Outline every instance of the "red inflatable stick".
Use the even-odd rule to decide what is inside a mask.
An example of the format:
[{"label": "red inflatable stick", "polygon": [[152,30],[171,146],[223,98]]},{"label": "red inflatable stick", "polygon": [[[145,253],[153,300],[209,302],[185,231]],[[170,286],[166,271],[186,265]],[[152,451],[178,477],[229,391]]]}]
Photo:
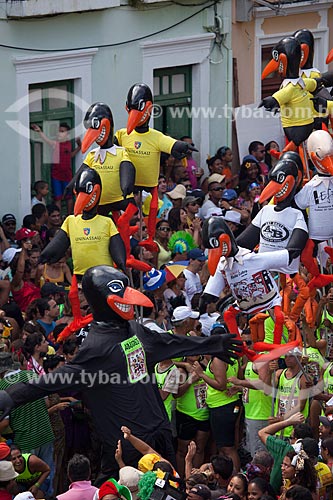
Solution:
[{"label": "red inflatable stick", "polygon": [[299,340],[295,340],[295,341],[284,344],[278,345],[280,344],[270,344],[263,342],[258,342],[253,345],[254,349],[261,352],[266,351],[270,352],[263,354],[259,354],[256,358],[256,362],[264,362],[266,363],[279,358],[287,353],[296,347],[300,346]]}]

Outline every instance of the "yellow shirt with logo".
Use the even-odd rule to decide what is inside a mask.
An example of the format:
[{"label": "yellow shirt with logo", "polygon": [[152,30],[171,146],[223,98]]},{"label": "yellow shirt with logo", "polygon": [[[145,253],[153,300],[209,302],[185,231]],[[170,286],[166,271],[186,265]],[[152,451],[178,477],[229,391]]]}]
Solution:
[{"label": "yellow shirt with logo", "polygon": [[71,245],[74,268],[74,274],[83,275],[88,268],[99,265],[106,265],[113,266],[113,261],[109,252],[109,238],[119,233],[114,223],[110,218],[98,215],[89,220],[83,220],[81,215],[77,216],[71,215],[66,218],[61,228],[66,233],[70,239]]},{"label": "yellow shirt with logo", "polygon": [[160,153],[163,152],[170,154],[172,148],[176,141],[175,139],[171,138],[156,130],[150,128],[146,133],[139,133],[134,130],[128,136],[126,129],[120,129],[115,134],[119,145],[125,148],[130,158],[136,169],[136,177],[135,182],[136,186],[151,187],[158,185],[158,178],[160,170]]},{"label": "yellow shirt with logo", "polygon": [[312,79],[304,79],[302,84],[302,79],[299,79],[300,83],[292,82],[284,84],[283,82],[280,89],[272,95],[278,102],[280,106],[281,122],[283,127],[289,127],[306,125],[313,122],[313,102],[309,99],[313,96],[308,92],[313,92],[316,88],[316,81]]},{"label": "yellow shirt with logo", "polygon": [[[123,200],[123,197],[120,185],[120,165],[122,161],[130,161],[126,150],[117,146],[114,146],[105,152],[99,148],[93,150],[88,153],[84,161],[84,164],[97,171],[101,177],[102,187],[100,205],[104,205],[117,202]],[[126,198],[133,198],[132,194]],[[105,155],[104,162],[103,159],[104,153]]]}]

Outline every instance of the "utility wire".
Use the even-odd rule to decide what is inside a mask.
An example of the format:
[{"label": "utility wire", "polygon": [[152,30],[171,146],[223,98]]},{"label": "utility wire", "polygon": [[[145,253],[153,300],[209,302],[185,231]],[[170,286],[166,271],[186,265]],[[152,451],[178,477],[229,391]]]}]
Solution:
[{"label": "utility wire", "polygon": [[211,7],[215,5],[218,0],[214,1],[214,2],[207,5],[196,12],[172,25],[155,32],[139,37],[133,39],[115,43],[100,44],[96,44],[88,46],[80,47],[67,48],[63,49],[59,48],[55,49],[41,49],[33,48],[21,47],[10,45],[0,43],[0,47],[5,48],[16,50],[21,50],[33,52],[63,52],[95,48],[116,47],[143,40],[154,36],[160,34],[180,25],[194,17],[206,9]]}]

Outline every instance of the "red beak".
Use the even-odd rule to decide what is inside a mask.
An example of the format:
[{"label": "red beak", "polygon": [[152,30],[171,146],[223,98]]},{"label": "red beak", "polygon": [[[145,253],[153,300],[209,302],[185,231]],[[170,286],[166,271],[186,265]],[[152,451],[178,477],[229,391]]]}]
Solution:
[{"label": "red beak", "polygon": [[148,307],[153,307],[154,305],[150,300],[150,299],[140,292],[128,286],[125,290],[124,296],[120,297],[116,295],[109,295],[107,298],[107,302],[110,308],[114,311],[121,317],[124,319],[129,320],[134,318],[134,305]]},{"label": "red beak", "polygon": [[301,64],[300,67],[302,68],[305,64],[307,61],[309,54],[309,46],[306,44],[301,44],[302,56]]},{"label": "red beak", "polygon": [[141,125],[146,122],[150,115],[152,108],[152,102],[148,101],[147,100],[145,107],[143,111],[139,111],[135,109],[130,109],[129,114],[127,122],[127,134],[129,135],[137,126]]},{"label": "red beak", "polygon": [[[77,197],[74,207],[74,216],[76,216],[82,214],[82,213],[86,207],[90,209],[91,209],[98,203],[100,196],[101,189],[99,185],[95,185],[93,193],[88,194],[86,193],[80,192]],[[92,202],[93,198],[94,196],[94,201]],[[91,203],[90,205],[88,204]]]},{"label": "red beak", "polygon": [[326,58],[326,64],[328,64],[332,62],[333,58],[333,49],[331,49]]},{"label": "red beak", "polygon": [[277,193],[281,190],[281,184],[280,184],[275,181],[270,181],[264,189],[261,194],[259,199],[259,203],[262,203],[267,200],[271,198]]},{"label": "red beak", "polygon": [[265,67],[262,73],[261,78],[263,80],[272,73],[278,70],[279,64],[279,62],[274,60],[275,59],[271,59]]}]

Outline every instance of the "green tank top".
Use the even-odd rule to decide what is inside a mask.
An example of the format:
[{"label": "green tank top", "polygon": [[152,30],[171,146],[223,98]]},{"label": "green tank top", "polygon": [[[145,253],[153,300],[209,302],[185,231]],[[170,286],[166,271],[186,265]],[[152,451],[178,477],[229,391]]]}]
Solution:
[{"label": "green tank top", "polygon": [[[267,420],[271,413],[272,397],[268,395],[265,395],[263,391],[247,388],[243,388],[243,401],[245,414],[245,418],[252,420]],[[248,362],[246,366],[245,373],[245,379],[250,381],[259,379],[259,375],[253,370],[253,362]]]},{"label": "green tank top", "polygon": [[207,393],[207,385],[201,378],[196,382],[192,383],[183,395],[176,400],[176,407],[177,411],[185,414],[199,421],[205,421],[209,419],[209,412],[206,401]]},{"label": "green tank top", "polygon": [[[238,394],[236,394],[233,396],[227,396],[226,390],[222,391],[215,389],[208,384],[207,385],[207,394],[206,403],[209,408],[214,408],[226,405],[239,399]],[[238,362],[236,361],[231,365],[229,363],[226,374],[226,378],[238,375]],[[209,378],[214,379],[214,375],[210,369],[211,364],[211,360],[210,360],[205,371],[205,373]],[[233,385],[231,383],[227,383],[227,389]]]},{"label": "green tank top", "polygon": [[[274,336],[274,332],[275,324],[272,318],[270,316],[264,320],[264,327],[265,335],[264,342],[271,344],[273,344]],[[288,330],[284,324],[283,329],[283,333],[281,341],[281,344],[285,344],[288,338]]]},{"label": "green tank top", "polygon": [[[162,373],[158,372],[158,365],[155,366],[155,375],[156,379],[157,387],[162,390],[167,376],[170,372],[171,370],[175,368],[176,367],[172,364],[164,371]],[[174,398],[173,394],[170,393],[167,397],[163,402],[169,419],[169,421],[171,421],[172,415],[172,402]]]},{"label": "green tank top", "polygon": [[[283,416],[292,409],[299,405],[300,387],[299,388],[300,380],[302,375],[302,371],[290,379],[286,378],[286,373],[287,369],[284,369],[280,376],[278,387],[277,395],[275,403],[275,416]],[[283,433],[284,437],[290,437],[292,430],[292,426],[288,426],[290,427],[285,428]],[[306,417],[308,416],[309,404],[308,398],[304,408],[301,413]]]},{"label": "green tank top", "polygon": [[320,352],[317,348],[311,347],[307,347],[306,350],[306,355],[309,359],[309,361],[307,365],[307,369],[308,373],[312,376],[315,384],[317,384],[318,381],[320,377],[321,371],[325,363],[325,361]]},{"label": "green tank top", "polygon": [[323,375],[324,391],[324,392],[329,394],[333,394],[333,376],[329,374],[333,366],[333,362],[330,362],[327,367],[324,371]]},{"label": "green tank top", "polygon": [[36,481],[42,474],[41,472],[31,473],[29,469],[28,463],[30,455],[32,454],[24,453],[23,452],[22,456],[24,460],[25,467],[22,473],[19,474],[14,480],[20,483],[30,483]]},{"label": "green tank top", "polygon": [[327,343],[326,350],[326,356],[329,360],[333,358],[333,333],[330,329],[326,328],[324,324],[324,320],[327,319],[332,323],[333,323],[333,316],[326,312],[324,310],[321,318],[321,322],[317,330],[316,329],[316,334],[317,340],[319,340],[323,338],[326,339]]}]

